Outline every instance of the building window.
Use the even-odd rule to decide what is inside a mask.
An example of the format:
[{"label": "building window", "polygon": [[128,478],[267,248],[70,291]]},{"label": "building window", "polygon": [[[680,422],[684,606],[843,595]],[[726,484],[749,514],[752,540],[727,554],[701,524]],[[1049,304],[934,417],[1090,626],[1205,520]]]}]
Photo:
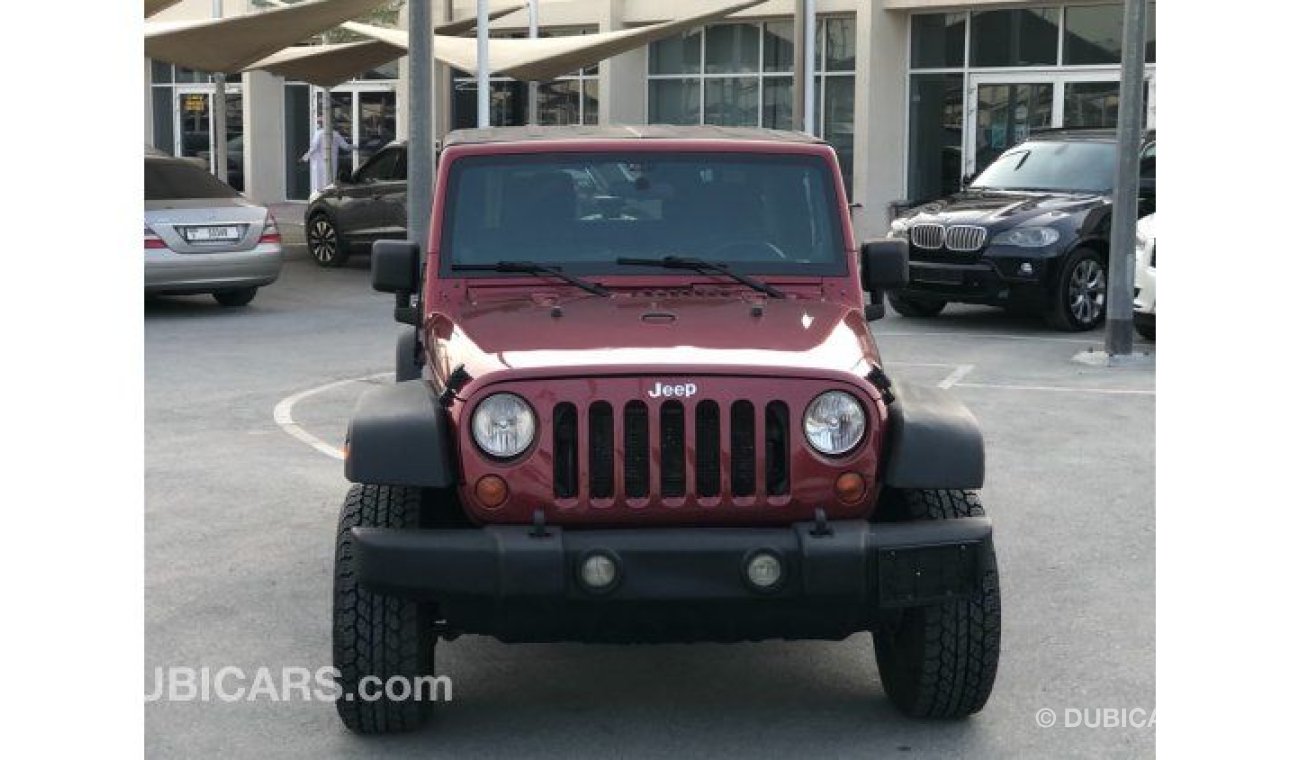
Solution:
[{"label": "building window", "polygon": [[971,51],[972,65],[976,67],[996,67],[1052,65],[1057,64],[1060,7],[986,11],[979,11],[971,13]]},{"label": "building window", "polygon": [[[648,63],[648,122],[663,124],[710,124],[724,126],[750,126],[790,130],[793,126],[793,71],[794,57],[793,22],[786,21],[715,24],[650,44]],[[819,18],[816,34],[815,119],[816,133],[836,148],[847,187],[852,187],[854,94],[856,46],[856,27],[853,17]]]},{"label": "building window", "polygon": [[[911,18],[908,85],[907,200],[920,203],[958,190],[964,175],[978,172],[1003,151],[1041,127],[1114,127],[1117,122],[1123,12],[1120,3],[1072,5],[1057,3],[1036,8],[912,14]],[[1154,64],[1155,2],[1147,2],[1146,62]],[[1146,93],[1148,126],[1154,127],[1154,67],[1148,69]]]},{"label": "building window", "polygon": [[[537,124],[546,126],[599,124],[598,66],[592,66],[548,82],[538,83]],[[506,77],[491,77],[490,119],[492,126],[514,126],[528,124],[528,83]],[[477,123],[477,81],[465,71],[453,70],[452,129],[473,128]],[[589,33],[595,29],[542,30],[538,36],[547,37]],[[496,36],[507,38],[527,38],[527,32],[515,32]]]}]

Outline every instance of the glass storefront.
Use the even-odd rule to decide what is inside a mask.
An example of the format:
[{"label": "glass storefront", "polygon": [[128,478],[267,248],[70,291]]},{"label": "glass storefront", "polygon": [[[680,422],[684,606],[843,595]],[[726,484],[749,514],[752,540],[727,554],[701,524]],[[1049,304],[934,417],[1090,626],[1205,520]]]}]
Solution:
[{"label": "glass storefront", "polygon": [[[911,16],[908,133],[908,199],[919,202],[957,191],[964,177],[976,174],[1004,150],[1027,138],[1033,130],[1050,127],[1115,127],[1118,117],[1123,5],[1113,4],[1078,6],[1046,3],[1043,7],[915,15]],[[1155,2],[1148,4],[1146,62],[1155,64]],[[1154,66],[1148,66],[1146,92],[1148,126],[1154,126]]]},{"label": "glass storefront", "polygon": [[[216,168],[212,163],[214,154],[213,126],[215,119],[212,105],[215,89],[211,75],[157,61],[151,61],[151,105],[154,148],[172,155],[194,158],[207,161],[210,170],[216,173]],[[240,80],[236,78],[226,83],[226,108],[227,182],[241,192],[244,187],[243,166],[243,101]]]},{"label": "glass storefront", "polygon": [[[792,21],[715,24],[650,44],[648,63],[648,122],[664,124],[710,124],[726,126],[757,126],[787,130],[792,128],[794,43]],[[856,35],[853,17],[831,17],[819,19],[817,28],[815,114],[816,133],[836,148],[847,188],[852,186]]]}]

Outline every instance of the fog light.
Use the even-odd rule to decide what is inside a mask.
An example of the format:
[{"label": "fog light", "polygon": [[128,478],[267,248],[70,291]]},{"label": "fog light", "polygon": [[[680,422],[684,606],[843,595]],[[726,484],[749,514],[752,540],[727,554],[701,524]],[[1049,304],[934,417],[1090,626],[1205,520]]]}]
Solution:
[{"label": "fog light", "polygon": [[587,557],[583,562],[580,569],[580,576],[584,585],[593,590],[599,591],[611,588],[618,579],[619,573],[617,563],[610,557],[602,553],[594,553]]},{"label": "fog light", "polygon": [[1023,276],[1032,276],[1034,273],[1033,265],[1029,262],[1022,262],[1019,268],[1019,274]]},{"label": "fog light", "polygon": [[491,509],[501,506],[506,500],[509,494],[507,483],[500,477],[495,475],[488,475],[479,479],[475,486],[474,493],[477,500],[485,507]]},{"label": "fog light", "polygon": [[783,569],[780,559],[768,551],[762,551],[751,556],[746,565],[746,575],[750,584],[760,590],[770,590],[779,584],[783,575]]},{"label": "fog light", "polygon": [[861,501],[866,496],[866,486],[863,477],[855,472],[845,472],[838,476],[834,485],[836,496],[843,504],[854,504]]}]

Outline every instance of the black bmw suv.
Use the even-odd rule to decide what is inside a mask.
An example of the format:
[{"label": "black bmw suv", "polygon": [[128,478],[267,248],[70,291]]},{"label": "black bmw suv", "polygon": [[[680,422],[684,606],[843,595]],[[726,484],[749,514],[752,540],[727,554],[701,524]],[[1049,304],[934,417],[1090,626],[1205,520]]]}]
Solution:
[{"label": "black bmw suv", "polygon": [[[1039,131],[997,158],[959,193],[912,208],[891,223],[890,237],[909,239],[911,264],[908,288],[888,294],[892,307],[903,316],[934,316],[949,302],[975,303],[1043,313],[1052,326],[1067,331],[1090,330],[1104,321],[1112,197],[1117,151],[1115,130],[1072,130]],[[1142,150],[1139,217],[1155,210],[1155,134],[1147,132]]]}]

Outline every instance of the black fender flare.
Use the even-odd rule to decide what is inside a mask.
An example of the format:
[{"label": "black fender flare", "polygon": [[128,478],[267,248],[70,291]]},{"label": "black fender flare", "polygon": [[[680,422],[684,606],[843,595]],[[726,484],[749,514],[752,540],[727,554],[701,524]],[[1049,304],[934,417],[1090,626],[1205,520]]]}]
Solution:
[{"label": "black fender flare", "polygon": [[436,488],[448,488],[456,484],[448,415],[429,387],[420,379],[369,389],[358,401],[349,424],[344,468],[346,478],[355,483]]},{"label": "black fender flare", "polygon": [[892,386],[893,400],[888,405],[889,416],[883,484],[898,489],[980,489],[984,481],[985,458],[983,438],[976,418],[954,394],[941,388],[898,381]]},{"label": "black fender flare", "polygon": [[397,383],[421,378],[423,352],[419,345],[418,328],[410,327],[402,330],[396,343],[395,360],[395,371]]}]

